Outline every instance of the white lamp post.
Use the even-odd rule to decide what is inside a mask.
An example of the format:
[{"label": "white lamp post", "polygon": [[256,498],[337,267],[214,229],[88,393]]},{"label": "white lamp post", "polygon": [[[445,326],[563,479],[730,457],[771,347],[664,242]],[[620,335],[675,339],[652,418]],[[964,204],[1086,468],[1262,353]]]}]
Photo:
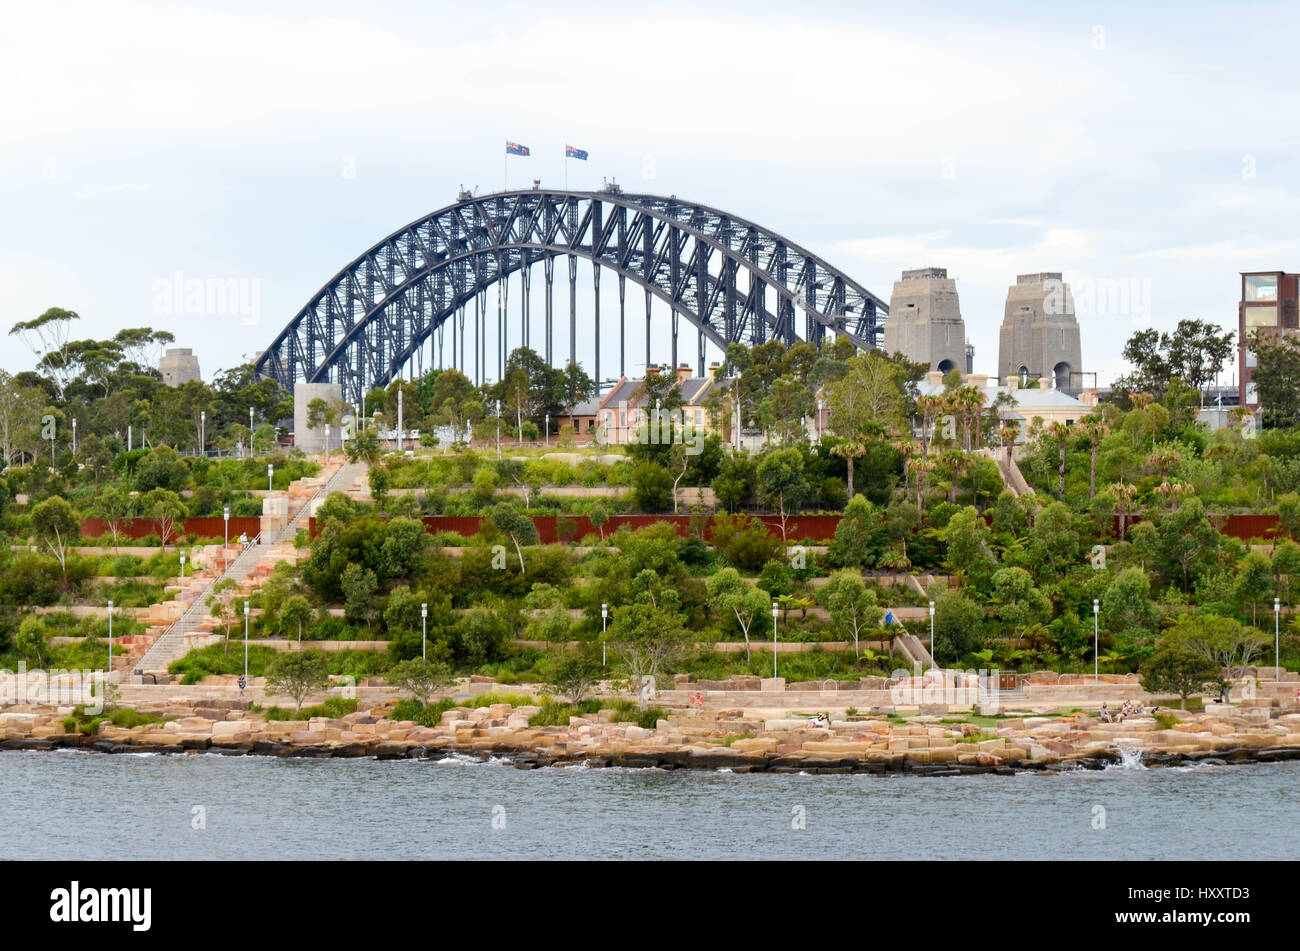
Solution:
[{"label": "white lamp post", "polygon": [[778,609],[778,603],[774,600],[771,607],[773,623],[773,679],[777,679],[777,631]]},{"label": "white lamp post", "polygon": [[249,627],[250,609],[249,602],[245,600],[244,605],[245,633],[244,646],[244,676],[245,684],[247,684],[248,672],[248,649]]},{"label": "white lamp post", "polygon": [[1094,684],[1099,683],[1099,599],[1093,599],[1094,627]]},{"label": "white lamp post", "polygon": [[273,488],[274,464],[268,464],[267,470],[268,478],[268,491],[273,493]]},{"label": "white lamp post", "polygon": [[497,433],[496,438],[498,459],[501,457],[500,438],[501,407],[499,399],[495,403],[497,421]]},{"label": "white lamp post", "polygon": [[206,447],[205,428],[206,412],[202,410],[200,415],[201,421],[201,428],[200,453],[206,456]]},{"label": "white lamp post", "polygon": [[935,602],[931,600],[928,607],[930,628],[930,643],[932,659],[932,667],[937,667],[937,661],[935,657],[936,651],[935,647],[934,630]]},{"label": "white lamp post", "polygon": [[181,590],[180,595],[183,602],[184,596],[184,569],[186,557],[183,552],[179,554],[180,574],[180,586]]},{"label": "white lamp post", "polygon": [[1275,596],[1274,601],[1275,625],[1275,682],[1280,681],[1280,599]]},{"label": "white lamp post", "polygon": [[254,420],[254,411],[252,406],[249,406],[249,457],[251,458],[253,454],[253,442]]},{"label": "white lamp post", "polygon": [[329,461],[329,448],[330,426],[327,422],[324,426],[325,454],[325,465],[328,469]]},{"label": "white lamp post", "polygon": [[113,646],[113,609],[114,603],[111,599],[107,601],[108,607],[108,649],[109,653],[108,668],[108,674],[106,678],[106,683],[111,678]]},{"label": "white lamp post", "polygon": [[72,420],[72,452],[74,456],[76,455],[77,439],[76,435],[77,427],[77,420],[74,416]]},{"label": "white lamp post", "polygon": [[223,575],[228,569],[228,546],[229,528],[228,524],[230,516],[230,509],[228,505],[223,508],[223,522],[224,526],[223,535]]},{"label": "white lamp post", "polygon": [[427,656],[426,650],[427,636],[427,621],[428,607],[427,602],[421,604],[422,632],[422,660],[425,660]]},{"label": "white lamp post", "polygon": [[549,449],[549,423],[550,417],[548,412],[545,417],[545,444]]},{"label": "white lamp post", "polygon": [[601,607],[602,625],[602,666],[606,666],[606,645],[605,634],[607,629],[608,607],[608,603],[602,603]]}]

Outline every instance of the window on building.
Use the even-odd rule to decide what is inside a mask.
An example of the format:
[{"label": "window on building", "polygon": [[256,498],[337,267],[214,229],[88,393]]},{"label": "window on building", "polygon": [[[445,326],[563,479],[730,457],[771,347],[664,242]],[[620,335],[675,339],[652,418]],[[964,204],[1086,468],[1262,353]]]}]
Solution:
[{"label": "window on building", "polygon": [[1277,308],[1268,306],[1255,306],[1244,308],[1243,320],[1245,328],[1248,331],[1254,328],[1265,327],[1276,327],[1278,323]]},{"label": "window on building", "polygon": [[1249,368],[1254,368],[1258,366],[1258,359],[1256,353],[1251,349],[1247,348],[1245,351],[1245,366]]},{"label": "window on building", "polygon": [[1246,275],[1244,281],[1245,301],[1250,302],[1276,301],[1278,297],[1278,280],[1276,275]]}]

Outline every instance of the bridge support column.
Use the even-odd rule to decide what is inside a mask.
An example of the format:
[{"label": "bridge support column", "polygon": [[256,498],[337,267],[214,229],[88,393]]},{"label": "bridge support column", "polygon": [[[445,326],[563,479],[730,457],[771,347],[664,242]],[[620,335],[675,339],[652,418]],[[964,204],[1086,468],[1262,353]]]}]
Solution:
[{"label": "bridge support column", "polygon": [[569,254],[569,296],[570,318],[570,362],[576,363],[576,255]]},{"label": "bridge support column", "polygon": [[651,318],[652,296],[650,289],[646,287],[645,292],[645,310],[646,318],[645,325],[646,339],[645,362],[647,369],[650,365],[651,361]]},{"label": "bridge support column", "polygon": [[679,315],[675,307],[671,309],[671,370],[675,374],[678,362]]},{"label": "bridge support column", "polygon": [[522,295],[522,346],[531,348],[530,317],[530,277],[531,267],[526,261],[521,268]]},{"label": "bridge support column", "polygon": [[497,343],[498,359],[498,381],[504,378],[504,367],[507,356],[508,340],[508,277],[504,270],[504,259],[501,260],[498,273],[500,277],[498,288],[498,339]]},{"label": "bridge support column", "polygon": [[545,330],[545,359],[548,366],[554,366],[553,357],[553,282],[554,260],[553,256],[548,255],[543,259],[545,288],[545,312],[544,316]]},{"label": "bridge support column", "polygon": [[697,375],[702,378],[705,374],[706,339],[702,329],[697,329],[698,355],[698,366]]},{"label": "bridge support column", "polygon": [[619,363],[620,377],[625,376],[626,342],[626,320],[625,307],[626,279],[624,275],[619,274],[620,331],[620,358]]},{"label": "bridge support column", "polygon": [[601,343],[600,332],[601,328],[600,313],[600,272],[599,263],[593,263],[594,314],[594,377],[598,385],[601,378],[600,371],[600,357]]}]

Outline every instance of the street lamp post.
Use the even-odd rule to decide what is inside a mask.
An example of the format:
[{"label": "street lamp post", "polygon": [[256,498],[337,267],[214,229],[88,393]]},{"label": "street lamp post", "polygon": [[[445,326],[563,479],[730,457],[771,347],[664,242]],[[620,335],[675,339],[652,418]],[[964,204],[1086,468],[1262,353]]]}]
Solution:
[{"label": "street lamp post", "polygon": [[422,661],[427,658],[427,651],[426,647],[427,641],[427,621],[428,607],[427,602],[421,604],[422,632]]},{"label": "street lamp post", "polygon": [[72,419],[72,451],[74,458],[76,454],[77,442],[77,420],[74,416]]},{"label": "street lamp post", "polygon": [[330,426],[327,422],[324,426],[324,433],[325,463],[326,469],[328,469],[329,461],[329,448]]},{"label": "street lamp post", "polygon": [[1093,599],[1094,627],[1094,684],[1099,683],[1099,599]]},{"label": "street lamp post", "polygon": [[228,505],[223,508],[223,522],[224,526],[223,533],[223,576],[228,570],[228,546],[229,528],[228,524],[230,516],[230,509]]},{"label": "street lamp post", "polygon": [[108,672],[106,676],[106,684],[111,678],[113,646],[113,609],[114,603],[111,599],[107,601],[108,609]]},{"label": "street lamp post", "polygon": [[184,597],[184,577],[185,555],[182,551],[179,556],[180,572],[180,597],[183,603]]},{"label": "street lamp post", "polygon": [[273,493],[273,485],[274,467],[273,463],[269,463],[267,468],[268,480],[268,491]]},{"label": "street lamp post", "polygon": [[607,628],[608,608],[608,603],[602,603],[601,607],[602,625],[602,666],[606,666],[606,643],[605,636]]},{"label": "street lamp post", "polygon": [[1274,597],[1275,627],[1275,683],[1280,679],[1280,598]]},{"label": "street lamp post", "polygon": [[244,601],[244,608],[245,629],[244,650],[244,678],[245,684],[247,684],[248,672],[248,650],[250,607],[248,601]]},{"label": "street lamp post", "polygon": [[549,423],[550,417],[548,412],[545,417],[545,446],[549,449]]},{"label": "street lamp post", "polygon": [[202,410],[200,415],[201,421],[201,425],[200,454],[206,455],[206,438],[205,434],[206,412]]},{"label": "street lamp post", "polygon": [[499,400],[495,401],[496,417],[496,430],[497,428],[496,443],[498,458],[501,458],[500,435],[500,424],[501,420],[500,416],[501,410],[501,405]]},{"label": "street lamp post", "polygon": [[932,660],[932,667],[937,668],[937,662],[935,658],[936,651],[935,649],[934,630],[935,602],[931,600],[928,607],[930,628],[930,644]]},{"label": "street lamp post", "polygon": [[773,600],[771,609],[773,622],[773,679],[777,679],[777,631],[778,609],[778,602]]}]

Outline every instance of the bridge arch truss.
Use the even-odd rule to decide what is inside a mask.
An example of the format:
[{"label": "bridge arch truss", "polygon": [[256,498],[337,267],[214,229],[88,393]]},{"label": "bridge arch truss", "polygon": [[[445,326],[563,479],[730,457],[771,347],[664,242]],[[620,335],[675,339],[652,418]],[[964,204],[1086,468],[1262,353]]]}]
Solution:
[{"label": "bridge arch truss", "polygon": [[[578,330],[576,279],[578,258],[592,262],[595,350],[594,378],[600,381],[600,275],[606,269],[618,280],[620,376],[628,358],[626,282],[641,286],[645,294],[645,353],[649,364],[651,302],[669,305],[672,363],[678,365],[680,319],[697,331],[696,363],[703,376],[706,340],[724,351],[729,344],[807,340],[820,346],[828,335],[845,335],[861,348],[879,346],[889,308],[882,299],[808,250],[743,218],[673,197],[532,189],[475,196],[462,192],[460,200],[393,233],[346,266],[307,302],[256,361],[256,370],[290,390],[296,382],[339,382],[345,400],[355,403],[366,389],[392,381],[436,340],[440,365],[450,335],[452,364],[480,383],[488,378],[488,289],[497,286],[496,379],[512,346],[533,346],[554,366],[554,291],[556,259],[568,259],[568,360],[577,360]],[[541,347],[534,346],[531,284],[536,266],[541,265],[545,293]],[[511,277],[522,286],[522,319],[516,340],[509,340],[508,300]]]}]

